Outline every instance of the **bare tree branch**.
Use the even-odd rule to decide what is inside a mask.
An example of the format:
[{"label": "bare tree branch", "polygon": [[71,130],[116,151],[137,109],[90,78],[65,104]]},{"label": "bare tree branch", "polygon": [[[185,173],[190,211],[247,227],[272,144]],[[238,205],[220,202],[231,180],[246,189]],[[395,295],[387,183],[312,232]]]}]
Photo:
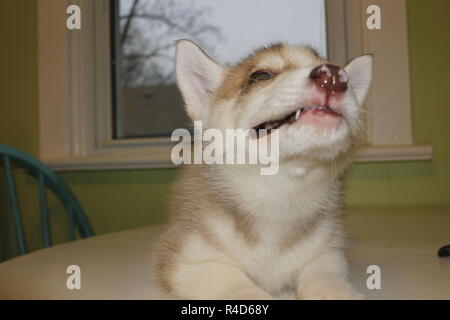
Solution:
[{"label": "bare tree branch", "polygon": [[[132,6],[130,10],[130,14],[127,16],[124,28],[121,34],[120,43],[121,47],[123,45],[128,35],[128,31],[132,20],[134,17],[136,13],[136,7],[139,1],[140,0],[133,0],[133,2]],[[120,16],[119,19],[121,19]]]},{"label": "bare tree branch", "polygon": [[207,22],[210,8],[205,6],[201,7],[195,6],[195,2],[188,3],[184,0],[159,0],[149,1],[129,0],[120,0],[129,2],[129,13],[119,16],[121,34],[122,64],[122,75],[121,79],[124,86],[146,86],[173,82],[175,72],[173,66],[175,40],[179,38],[190,38],[210,51],[214,47],[210,44],[223,39],[220,28]]}]

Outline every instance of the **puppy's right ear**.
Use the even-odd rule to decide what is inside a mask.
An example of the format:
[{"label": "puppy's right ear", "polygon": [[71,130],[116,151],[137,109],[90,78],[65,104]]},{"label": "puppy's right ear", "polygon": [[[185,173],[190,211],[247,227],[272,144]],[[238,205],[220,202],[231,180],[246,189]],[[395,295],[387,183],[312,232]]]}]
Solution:
[{"label": "puppy's right ear", "polygon": [[357,100],[360,106],[364,101],[368,92],[371,83],[372,77],[372,69],[373,59],[372,55],[364,55],[354,59],[347,64],[344,68],[349,76],[349,81]]},{"label": "puppy's right ear", "polygon": [[178,40],[176,44],[176,72],[177,82],[185,102],[187,113],[193,121],[198,120],[205,120],[207,116],[212,96],[223,80],[224,68],[211,59],[201,48],[191,41],[187,40]]}]

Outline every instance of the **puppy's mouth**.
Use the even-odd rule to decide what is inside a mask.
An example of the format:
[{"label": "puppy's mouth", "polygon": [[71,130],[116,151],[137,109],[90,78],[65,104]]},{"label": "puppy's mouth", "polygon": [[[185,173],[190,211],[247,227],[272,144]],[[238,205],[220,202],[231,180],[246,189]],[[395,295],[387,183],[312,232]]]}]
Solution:
[{"label": "puppy's mouth", "polygon": [[281,128],[282,126],[291,124],[299,120],[303,114],[309,111],[316,110],[322,112],[323,114],[327,114],[339,117],[343,116],[342,114],[333,109],[328,106],[307,106],[299,109],[293,112],[282,118],[274,120],[267,121],[260,124],[254,127],[252,131],[254,130],[256,134],[256,139],[266,134],[270,134],[272,130]]}]

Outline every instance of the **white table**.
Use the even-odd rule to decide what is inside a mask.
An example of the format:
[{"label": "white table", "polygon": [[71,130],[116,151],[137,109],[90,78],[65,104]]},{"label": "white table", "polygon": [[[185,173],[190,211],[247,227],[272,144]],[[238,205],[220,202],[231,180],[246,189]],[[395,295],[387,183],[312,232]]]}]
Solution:
[{"label": "white table", "polygon": [[[0,299],[158,299],[165,298],[152,283],[150,270],[152,245],[162,230],[162,225],[114,233],[59,245],[10,260],[0,264]],[[450,211],[440,210],[404,211],[400,212],[359,210],[350,212],[346,218],[348,230],[351,237],[348,255],[351,267],[351,282],[370,299],[450,299],[450,258],[443,259],[437,257],[436,252],[439,247],[450,242]],[[66,268],[70,265],[78,265],[81,270],[81,290],[69,290],[66,286],[67,275]],[[378,265],[381,269],[381,290],[367,290],[366,281],[369,275],[365,271],[369,265]]]}]

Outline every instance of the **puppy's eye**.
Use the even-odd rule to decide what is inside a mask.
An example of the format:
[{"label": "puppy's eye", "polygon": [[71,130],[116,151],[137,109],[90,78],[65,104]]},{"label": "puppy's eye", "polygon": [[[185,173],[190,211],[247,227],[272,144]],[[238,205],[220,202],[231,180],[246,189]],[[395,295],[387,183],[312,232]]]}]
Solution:
[{"label": "puppy's eye", "polygon": [[273,74],[268,71],[257,71],[253,73],[252,73],[249,79],[249,84],[254,83],[260,81],[264,81],[272,79],[274,76]]}]

